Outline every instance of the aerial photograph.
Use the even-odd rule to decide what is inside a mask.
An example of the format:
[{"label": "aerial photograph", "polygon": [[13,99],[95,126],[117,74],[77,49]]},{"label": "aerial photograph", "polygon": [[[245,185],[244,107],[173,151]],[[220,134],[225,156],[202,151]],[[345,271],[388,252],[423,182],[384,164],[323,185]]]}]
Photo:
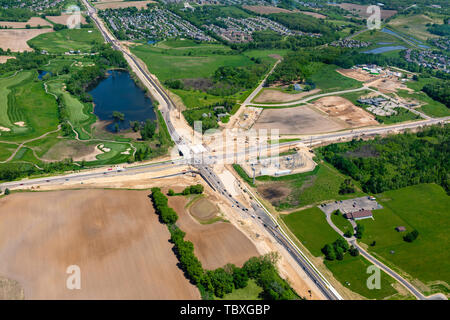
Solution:
[{"label": "aerial photograph", "polygon": [[296,309],[313,304],[341,305],[352,299],[369,306],[373,300],[390,300],[391,308],[408,300],[448,300],[450,293],[450,0],[0,0],[0,300],[147,300],[155,309],[164,306],[155,301],[168,300],[173,317],[219,318],[227,315],[276,317],[278,308]]}]

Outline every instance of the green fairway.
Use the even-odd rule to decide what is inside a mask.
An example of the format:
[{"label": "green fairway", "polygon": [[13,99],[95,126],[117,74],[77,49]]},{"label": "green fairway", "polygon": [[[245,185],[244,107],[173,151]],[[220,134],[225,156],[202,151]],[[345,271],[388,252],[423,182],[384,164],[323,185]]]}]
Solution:
[{"label": "green fairway", "polygon": [[[143,45],[132,48],[132,52],[144,61],[151,72],[155,74],[159,80],[164,81],[170,79],[209,78],[220,66],[234,66],[232,67],[252,65],[252,62],[249,57],[239,54],[225,54],[228,50],[221,45],[214,46],[210,44],[206,46],[197,45],[193,47],[179,47],[175,49],[169,49],[161,50],[161,48],[148,45]],[[214,53],[218,50],[218,54]]]},{"label": "green fairway", "polygon": [[288,227],[300,241],[314,256],[318,257],[323,255],[321,250],[327,243],[331,243],[340,237],[327,223],[325,214],[317,207],[307,209],[282,216],[281,217]]},{"label": "green fairway", "polygon": [[15,130],[13,135],[7,134],[1,140],[18,141],[23,141],[38,137],[50,131],[56,130],[59,124],[57,103],[54,97],[46,93],[42,82],[30,79],[18,85],[14,86],[9,96],[8,107],[8,114],[9,118],[14,119],[13,122],[23,121],[26,127]]},{"label": "green fairway", "polygon": [[284,187],[290,188],[290,193],[287,197],[271,202],[280,210],[304,206],[312,204],[318,204],[321,202],[329,200],[342,200],[364,195],[359,191],[352,194],[340,195],[339,190],[340,186],[346,177],[341,174],[335,169],[326,164],[322,163],[316,167],[313,171],[309,172],[278,177],[262,176],[256,178],[258,182],[264,182],[263,185],[258,184],[258,188],[259,192],[264,194],[264,189],[271,188],[271,184],[276,188],[277,184],[282,181]]},{"label": "green fairway", "polygon": [[63,53],[72,50],[79,50],[83,52],[90,52],[93,43],[103,43],[103,39],[99,31],[95,28],[82,28],[80,29],[65,29],[55,32],[42,34],[28,41],[29,45],[40,50],[46,50],[52,53]]},{"label": "green fairway", "polygon": [[13,128],[13,123],[17,121],[12,121],[8,115],[9,111],[8,102],[9,96],[11,92],[11,87],[15,86],[19,84],[31,76],[32,72],[28,71],[19,73],[13,77],[3,78],[0,79],[0,126],[8,128]]},{"label": "green fairway", "polygon": [[234,291],[228,294],[227,294],[222,298],[216,298],[219,300],[261,300],[260,296],[259,298],[260,293],[264,290],[259,286],[257,285],[254,279],[249,279],[248,284],[245,288],[233,290]]},{"label": "green fairway", "polygon": [[0,161],[4,161],[10,157],[14,151],[15,150],[16,150],[18,146],[14,144],[12,144],[0,143]]},{"label": "green fairway", "polygon": [[[450,243],[449,239],[450,221],[449,211],[450,205],[450,198],[441,187],[435,184],[422,184],[383,193],[377,196],[378,200],[385,209],[374,211],[374,220],[368,219],[361,222],[365,227],[365,233],[361,241],[368,244],[376,240],[376,245],[368,249],[424,283],[436,281],[444,281],[450,285]],[[405,242],[402,237],[406,232],[400,233],[394,229],[398,226],[405,226],[408,233],[416,228],[419,232],[419,237],[412,243]]]},{"label": "green fairway", "polygon": [[47,83],[49,90],[57,95],[61,95],[64,102],[67,108],[70,122],[75,125],[80,123],[89,119],[88,115],[84,113],[84,105],[77,99],[69,93],[63,89],[64,82],[58,81],[50,81]]}]

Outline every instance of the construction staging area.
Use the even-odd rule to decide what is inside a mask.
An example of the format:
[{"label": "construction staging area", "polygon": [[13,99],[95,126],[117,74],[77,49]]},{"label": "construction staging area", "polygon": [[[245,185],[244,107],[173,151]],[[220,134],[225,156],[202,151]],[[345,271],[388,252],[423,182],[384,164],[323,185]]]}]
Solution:
[{"label": "construction staging area", "polygon": [[270,176],[279,176],[298,173],[307,172],[313,170],[317,164],[312,159],[312,154],[305,148],[300,149],[296,147],[293,153],[276,157],[269,157],[261,159],[249,160],[241,165],[249,177],[269,175]]}]

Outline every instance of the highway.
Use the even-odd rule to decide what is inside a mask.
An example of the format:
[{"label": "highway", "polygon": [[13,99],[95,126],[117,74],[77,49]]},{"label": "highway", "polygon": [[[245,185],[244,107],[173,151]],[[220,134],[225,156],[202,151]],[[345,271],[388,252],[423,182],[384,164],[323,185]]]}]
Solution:
[{"label": "highway", "polygon": [[[212,165],[218,155],[213,156],[210,152],[201,155],[211,163],[204,161],[190,163],[212,189],[221,194],[231,203],[232,207],[244,217],[255,219],[263,226],[276,241],[286,249],[298,264],[312,280],[325,297],[330,300],[343,300],[341,296],[295,244],[278,224],[276,220],[271,214],[259,201],[247,187],[247,192],[252,195],[251,207],[247,208],[240,202],[233,198],[214,171]],[[0,184],[0,189],[28,187],[35,185],[41,185],[62,184],[68,181],[80,181],[81,185],[85,180],[110,176],[132,175],[147,172],[163,171],[170,168],[188,165],[188,160],[182,158],[161,163],[152,163],[138,166],[109,168],[105,170],[87,171],[78,172],[65,175],[34,179],[28,179]],[[87,0],[82,0],[87,9],[90,16],[107,42],[111,44],[114,49],[121,51],[137,75],[143,77],[165,102],[160,104],[161,112],[166,123],[170,136],[177,146],[189,145],[177,132],[170,118],[170,110],[175,110],[175,105],[169,96],[156,80],[140,65],[139,61],[125,49],[113,38],[96,14],[96,10]],[[298,138],[300,142],[320,143],[326,141],[334,141],[345,138],[360,137],[364,135],[380,134],[395,130],[401,130],[443,122],[448,122],[450,116],[442,119],[431,119],[398,125],[357,130],[350,130],[327,134],[304,137]],[[277,148],[295,143],[295,141],[266,146],[266,148]],[[241,152],[257,152],[259,147],[255,146]],[[237,155],[233,154],[220,155],[224,158]]]}]

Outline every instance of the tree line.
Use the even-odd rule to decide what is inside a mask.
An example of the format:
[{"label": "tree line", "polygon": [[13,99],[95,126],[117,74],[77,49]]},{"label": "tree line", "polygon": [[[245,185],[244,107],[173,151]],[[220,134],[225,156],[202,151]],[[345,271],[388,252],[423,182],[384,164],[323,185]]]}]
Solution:
[{"label": "tree line", "polygon": [[178,219],[178,215],[173,209],[168,206],[168,199],[162,192],[160,188],[152,188],[149,196],[152,200],[156,212],[160,217],[161,222],[167,225],[171,235],[171,241],[174,245],[176,254],[180,262],[181,267],[190,281],[198,287],[203,299],[214,299],[214,297],[222,298],[226,294],[230,293],[234,290],[246,287],[249,279],[254,279],[259,286],[263,288],[262,296],[264,299],[283,300],[287,300],[300,299],[294,291],[285,280],[280,277],[276,268],[277,255],[272,254],[250,258],[241,269],[232,264],[228,264],[222,268],[218,268],[214,270],[204,270],[200,260],[195,256],[193,243],[184,239],[186,234],[175,224]]}]

